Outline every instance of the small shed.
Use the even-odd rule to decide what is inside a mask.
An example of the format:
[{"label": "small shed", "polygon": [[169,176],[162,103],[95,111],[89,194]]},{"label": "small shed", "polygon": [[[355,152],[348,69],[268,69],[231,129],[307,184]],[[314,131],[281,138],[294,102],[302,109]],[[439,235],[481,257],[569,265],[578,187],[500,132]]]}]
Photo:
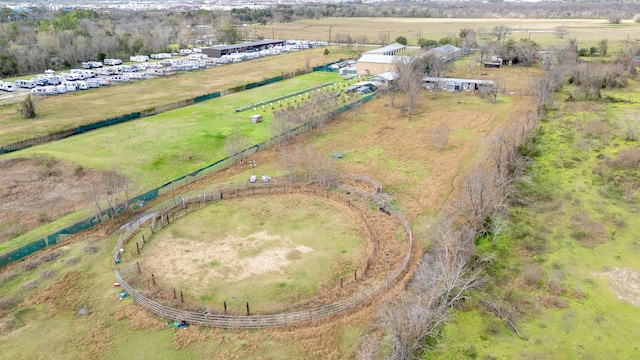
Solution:
[{"label": "small shed", "polygon": [[251,119],[252,121],[252,123],[257,123],[262,121],[262,115],[256,114],[257,115],[252,115]]}]

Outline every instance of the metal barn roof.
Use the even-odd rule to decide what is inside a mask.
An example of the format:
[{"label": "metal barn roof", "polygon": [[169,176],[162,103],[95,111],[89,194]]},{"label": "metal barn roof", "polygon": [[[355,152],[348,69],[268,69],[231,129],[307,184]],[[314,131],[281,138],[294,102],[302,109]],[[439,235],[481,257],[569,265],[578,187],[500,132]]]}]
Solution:
[{"label": "metal barn roof", "polygon": [[393,43],[388,45],[381,48],[368,51],[363,54],[383,54],[387,52],[398,51],[402,50],[406,48],[406,46],[396,42]]}]

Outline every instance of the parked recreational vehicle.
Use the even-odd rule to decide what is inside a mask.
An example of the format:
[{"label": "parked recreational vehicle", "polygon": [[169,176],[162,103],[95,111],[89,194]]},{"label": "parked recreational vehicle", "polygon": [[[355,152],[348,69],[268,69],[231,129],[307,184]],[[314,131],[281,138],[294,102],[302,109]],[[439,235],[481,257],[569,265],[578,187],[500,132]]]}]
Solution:
[{"label": "parked recreational vehicle", "polygon": [[159,53],[155,54],[152,54],[151,53],[150,58],[155,59],[170,59],[172,55],[169,53]]},{"label": "parked recreational vehicle", "polygon": [[13,92],[15,90],[14,85],[13,83],[9,82],[0,81],[0,90],[1,90],[9,92]]},{"label": "parked recreational vehicle", "polygon": [[132,79],[146,79],[147,77],[147,73],[143,72],[135,72],[137,73],[132,73],[128,74],[129,78]]},{"label": "parked recreational vehicle", "polygon": [[122,64],[122,60],[120,59],[104,59],[104,64],[106,65],[115,66],[113,65],[118,65]]},{"label": "parked recreational vehicle", "polygon": [[149,60],[149,56],[143,55],[137,55],[133,56],[130,56],[130,61],[135,62],[145,62]]},{"label": "parked recreational vehicle", "polygon": [[134,72],[138,71],[138,68],[134,65],[122,65],[122,71],[125,72]]},{"label": "parked recreational vehicle", "polygon": [[98,88],[100,87],[100,83],[98,79],[91,79],[86,81],[88,87],[91,88]]},{"label": "parked recreational vehicle", "polygon": [[23,88],[31,89],[36,87],[37,85],[35,81],[36,80],[16,80],[14,84],[18,87]]},{"label": "parked recreational vehicle", "polygon": [[61,77],[57,76],[48,76],[47,78],[49,85],[58,85],[63,82],[63,79]]},{"label": "parked recreational vehicle", "polygon": [[207,54],[197,53],[191,53],[193,54],[189,54],[187,58],[190,60],[204,60],[208,58],[208,56]]}]

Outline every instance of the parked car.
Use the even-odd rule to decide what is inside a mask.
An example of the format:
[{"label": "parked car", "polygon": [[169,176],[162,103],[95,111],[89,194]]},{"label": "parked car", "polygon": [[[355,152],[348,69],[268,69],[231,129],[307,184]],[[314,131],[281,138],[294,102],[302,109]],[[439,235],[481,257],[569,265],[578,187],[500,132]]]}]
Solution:
[{"label": "parked car", "polygon": [[358,88],[358,90],[357,90],[359,95],[363,95],[365,94],[372,93],[372,91],[369,87],[365,86],[361,86],[363,87]]}]

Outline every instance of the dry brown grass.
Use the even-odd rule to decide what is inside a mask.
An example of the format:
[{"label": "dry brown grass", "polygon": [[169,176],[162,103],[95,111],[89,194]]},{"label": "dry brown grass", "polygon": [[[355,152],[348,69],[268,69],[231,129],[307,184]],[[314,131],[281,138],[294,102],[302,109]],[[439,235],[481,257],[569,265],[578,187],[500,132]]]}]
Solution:
[{"label": "dry brown grass", "polygon": [[360,18],[329,18],[306,20],[289,23],[272,24],[256,27],[257,36],[272,37],[272,28],[276,37],[285,38],[301,38],[328,41],[330,26],[333,42],[337,39],[340,34],[348,35],[361,43],[365,36],[368,43],[379,44],[382,38],[386,42],[387,36],[392,41],[398,36],[406,37],[410,45],[416,45],[419,33],[422,38],[438,40],[450,34],[458,34],[461,29],[470,28],[480,32],[489,32],[494,26],[505,25],[515,30],[548,30],[552,31],[559,26],[565,27],[569,32],[564,39],[557,38],[553,33],[527,32],[514,32],[507,38],[530,38],[544,46],[555,44],[566,43],[567,39],[574,38],[579,39],[581,46],[595,46],[596,42],[603,38],[609,39],[610,51],[623,45],[630,33],[630,43],[640,43],[640,36],[637,36],[640,25],[630,20],[623,20],[620,25],[611,25],[604,19],[470,19],[440,18],[377,18],[358,17]]},{"label": "dry brown grass", "polygon": [[[0,196],[3,200],[0,204],[0,213],[3,214],[0,221],[0,230],[11,223],[20,224],[23,232],[31,230],[45,223],[50,219],[55,219],[71,212],[84,208],[88,203],[88,199],[85,194],[91,189],[91,184],[99,177],[100,171],[84,169],[79,173],[76,165],[59,161],[46,161],[39,157],[29,158],[19,158],[0,161],[0,170],[2,174],[2,181],[0,181]],[[11,231],[0,231],[0,244],[9,240],[12,236]]]}]

